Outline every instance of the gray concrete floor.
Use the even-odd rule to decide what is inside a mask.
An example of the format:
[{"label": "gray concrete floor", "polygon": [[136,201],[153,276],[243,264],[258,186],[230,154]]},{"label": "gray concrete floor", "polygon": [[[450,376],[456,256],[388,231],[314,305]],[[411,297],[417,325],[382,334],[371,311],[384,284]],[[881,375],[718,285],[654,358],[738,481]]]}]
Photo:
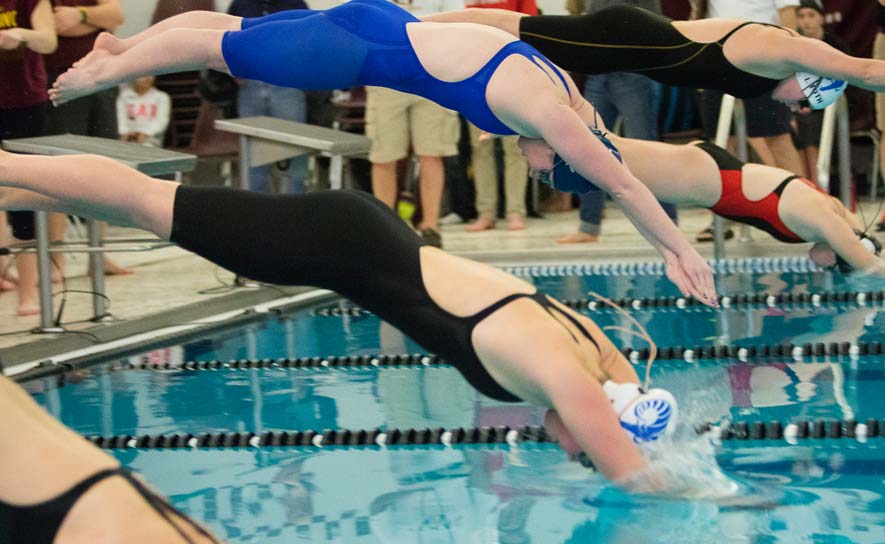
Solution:
[{"label": "gray concrete floor", "polygon": [[[544,219],[530,219],[528,230],[510,233],[502,220],[497,230],[475,233],[465,233],[463,224],[443,226],[444,246],[451,252],[500,265],[533,261],[569,263],[636,260],[654,261],[658,254],[642,239],[616,206],[608,205],[603,226],[603,237],[597,244],[557,245],[553,239],[577,229],[577,211],[549,214]],[[123,265],[135,269],[135,275],[107,277],[107,293],[111,300],[110,311],[119,321],[131,321],[230,294],[223,286],[232,282],[233,275],[174,246],[147,253],[113,254],[113,258]],[[26,332],[38,324],[38,317],[17,317],[16,312],[16,294],[12,292],[0,293],[0,348],[50,340],[57,335],[37,335]],[[787,245],[779,243],[760,231],[753,231],[754,241],[742,243],[732,239],[727,245],[728,257],[803,255],[808,245]],[[91,316],[91,295],[73,293],[68,295],[62,320],[70,330],[82,330],[97,325],[87,321]],[[67,288],[74,290],[88,290],[91,285],[85,276],[86,256],[70,254],[67,258]],[[703,210],[689,209],[680,211],[680,228],[691,238],[708,223],[709,214]],[[141,232],[112,227],[109,237],[144,236]],[[712,244],[698,245],[705,256],[712,257]],[[877,204],[865,205],[868,219],[874,212]],[[61,291],[61,285],[54,285],[54,291]]]}]

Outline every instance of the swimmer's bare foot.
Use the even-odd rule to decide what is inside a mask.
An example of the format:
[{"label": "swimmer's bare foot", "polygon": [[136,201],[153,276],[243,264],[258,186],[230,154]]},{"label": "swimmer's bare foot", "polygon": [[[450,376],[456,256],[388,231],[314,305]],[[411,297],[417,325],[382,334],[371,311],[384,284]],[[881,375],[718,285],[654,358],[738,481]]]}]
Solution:
[{"label": "swimmer's bare foot", "polygon": [[470,224],[465,227],[465,232],[479,232],[487,230],[493,230],[495,227],[495,221],[491,219],[483,217],[480,217]]},{"label": "swimmer's bare foot", "polygon": [[[134,270],[123,267],[111,260],[106,258],[104,261],[104,272],[106,276],[120,276],[136,274]],[[91,265],[89,268],[89,272],[91,275]]]},{"label": "swimmer's bare foot", "polygon": [[5,279],[0,279],[0,292],[6,291],[10,291],[16,289],[16,283],[10,281]]},{"label": "swimmer's bare foot", "polygon": [[563,244],[596,243],[599,239],[599,237],[582,232],[575,232],[577,233],[568,234],[556,239],[556,243]]},{"label": "swimmer's bare foot", "polygon": [[49,96],[54,105],[59,105],[113,86],[115,82],[106,76],[109,63],[113,62],[115,56],[106,50],[96,49],[91,52],[58,78],[49,91]]},{"label": "swimmer's bare foot", "polygon": [[37,315],[40,313],[40,309],[35,298],[20,295],[18,308],[17,311],[17,315],[21,317],[28,316]]},{"label": "swimmer's bare foot", "polygon": [[518,213],[512,213],[508,215],[508,230],[513,231],[525,230],[527,227],[524,216]]},{"label": "swimmer's bare foot", "polygon": [[93,46],[93,49],[101,49],[107,51],[113,55],[117,55],[127,50],[128,48],[125,40],[119,38],[108,32],[102,32],[96,39]]}]

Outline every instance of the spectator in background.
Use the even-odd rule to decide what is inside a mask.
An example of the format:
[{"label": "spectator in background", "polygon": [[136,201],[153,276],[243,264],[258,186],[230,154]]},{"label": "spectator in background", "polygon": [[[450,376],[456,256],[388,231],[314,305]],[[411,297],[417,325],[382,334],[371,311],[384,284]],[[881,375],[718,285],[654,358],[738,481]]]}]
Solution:
[{"label": "spectator in background", "polygon": [[[47,120],[48,98],[46,91],[48,81],[42,55],[53,53],[57,45],[51,5],[49,0],[0,0],[0,140],[40,136],[45,134]],[[18,275],[17,289],[18,297],[17,315],[22,316],[38,314],[36,256],[32,254],[22,254],[16,260]],[[34,212],[6,212],[14,237],[20,240],[31,240],[34,236]],[[7,228],[4,220],[1,238],[7,238]],[[5,282],[6,264],[1,272]]]},{"label": "spectator in background", "polygon": [[[50,83],[70,68],[72,64],[90,52],[99,33],[103,31],[112,32],[125,21],[119,0],[52,0],[55,25],[58,36],[58,47],[54,53],[46,57],[46,66]],[[115,103],[118,91],[114,88],[72,101],[55,108],[49,108],[49,134],[72,134],[114,139],[119,139]],[[66,216],[55,214],[59,219],[50,222],[50,238],[63,239],[66,225]],[[104,260],[104,270],[106,275],[119,275],[132,274],[131,270],[119,266],[105,255]],[[63,273],[64,259],[59,258],[59,272]],[[106,224],[102,224],[102,237],[106,232]]]},{"label": "spectator in background", "polygon": [[[790,121],[791,117],[789,107],[771,99],[771,92],[756,98],[743,100],[746,116],[748,142],[763,164],[779,167],[789,171],[805,175],[804,165],[792,141]],[[797,29],[796,9],[800,0],[702,0],[693,3],[693,18],[721,18],[740,19],[783,26],[789,29]],[[711,139],[715,136],[723,93],[719,91],[706,89],[701,94],[701,112],[706,136]],[[696,236],[698,241],[713,241],[713,230],[711,225]],[[733,232],[730,228],[726,230],[726,238],[733,238]]]},{"label": "spectator in background", "polygon": [[118,129],[122,140],[157,147],[162,147],[166,131],[170,122],[171,112],[171,99],[169,95],[154,86],[155,76],[147,76],[135,80],[130,84],[122,87],[116,102]]},{"label": "spectator in background", "polygon": [[[237,102],[239,117],[268,116],[303,123],[307,121],[307,100],[304,90],[277,86],[254,80],[238,80],[239,87]],[[302,156],[278,162],[274,165],[261,166],[250,169],[250,189],[259,192],[271,192],[271,177],[274,169],[281,175],[281,193],[304,193],[308,167],[307,156]],[[228,10],[229,14],[242,17],[259,17],[282,11],[302,9],[309,8],[304,0],[233,0]]]},{"label": "spectator in background", "polygon": [[[479,216],[476,221],[466,227],[467,232],[477,232],[494,228],[498,212],[498,183],[495,152],[495,138],[482,137],[482,131],[473,125],[469,124],[472,155],[472,166],[477,197],[477,209]],[[528,168],[527,162],[517,144],[519,136],[499,137],[503,154],[505,198],[506,213],[509,230],[524,230],[526,226],[526,195]],[[538,10],[535,0],[468,0],[466,8],[481,8],[504,9],[537,16]]]},{"label": "spectator in background", "polygon": [[[806,115],[793,114],[796,131],[796,146],[800,153],[800,158],[803,162],[804,166],[805,177],[818,184],[817,164],[823,117],[823,110],[814,110]],[[818,0],[801,0],[800,5],[797,10],[798,31],[804,36],[825,41],[829,45],[845,53],[850,54],[849,48],[845,42],[833,34],[824,30],[824,18],[823,7]]]},{"label": "spectator in background", "polygon": [[[457,113],[442,107],[427,99],[386,88],[367,87],[366,124],[366,134],[372,141],[369,159],[372,164],[372,186],[374,196],[392,208],[396,205],[398,195],[397,162],[409,156],[409,149],[419,157],[420,167],[420,193],[422,216],[418,229],[425,242],[436,247],[443,247],[439,227],[439,215],[444,183],[444,168],[443,157],[456,155],[460,129]],[[410,0],[396,3],[419,18],[437,12],[464,9],[464,0]]]},{"label": "spectator in background", "polygon": [[[584,89],[584,96],[594,106],[607,127],[613,127],[619,116],[623,122],[623,135],[628,138],[647,140],[659,140],[658,120],[659,84],[642,75],[632,73],[620,72],[607,74],[591,75],[587,77]],[[601,230],[601,223],[606,194],[597,187],[580,196],[580,223],[578,232],[557,238],[557,243],[592,243],[598,240]],[[661,15],[661,0],[569,0],[568,9],[583,9],[582,13],[591,13],[615,5],[632,5]],[[677,221],[676,205],[661,203],[664,210],[673,221]]]}]

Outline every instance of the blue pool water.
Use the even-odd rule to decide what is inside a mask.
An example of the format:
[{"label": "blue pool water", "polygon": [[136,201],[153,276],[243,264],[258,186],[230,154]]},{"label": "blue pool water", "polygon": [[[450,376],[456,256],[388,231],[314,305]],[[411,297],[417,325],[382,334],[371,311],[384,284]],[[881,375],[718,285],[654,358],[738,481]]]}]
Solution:
[{"label": "blue pool water", "polygon": [[[863,444],[855,440],[805,440],[792,446],[783,441],[725,441],[715,447],[715,460],[726,473],[744,486],[740,505],[705,500],[665,500],[624,495],[550,445],[365,448],[280,448],[208,450],[118,450],[113,453],[126,465],[141,472],[183,510],[205,522],[229,543],[337,542],[497,542],[501,543],[596,542],[770,542],[885,543],[885,439],[876,437]],[[206,370],[134,370],[126,363],[423,352],[421,348],[372,315],[325,317],[303,310],[70,374],[62,388],[49,378],[25,386],[61,420],[83,434],[100,435],[241,431],[461,427],[541,424],[544,411],[524,405],[507,405],[479,396],[452,367]],[[845,356],[709,361],[658,361],[652,371],[654,383],[675,392],[687,426],[705,422],[885,418],[885,355]],[[728,310],[658,308],[632,312],[661,346],[885,341],[885,321],[878,306],[842,303],[818,307],[736,307]],[[885,282],[852,283],[820,273],[725,275],[719,278],[721,294],[881,290]],[[645,276],[534,278],[536,285],[560,298],[583,298],[590,289],[613,298],[677,295],[666,280]],[[614,311],[584,311],[602,325],[625,324]],[[614,335],[617,344],[640,347],[640,340]],[[712,455],[698,457],[698,464],[712,464]],[[681,449],[701,448],[695,438]]]}]

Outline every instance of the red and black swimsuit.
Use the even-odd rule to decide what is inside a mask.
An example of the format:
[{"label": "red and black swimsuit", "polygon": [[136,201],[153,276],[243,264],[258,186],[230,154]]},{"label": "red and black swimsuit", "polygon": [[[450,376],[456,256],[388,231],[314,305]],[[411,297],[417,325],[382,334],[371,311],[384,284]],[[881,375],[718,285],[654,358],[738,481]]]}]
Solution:
[{"label": "red and black swimsuit", "polygon": [[722,192],[719,201],[709,209],[720,216],[753,226],[767,232],[780,241],[787,243],[803,243],[808,241],[801,238],[784,224],[779,215],[778,208],[782,193],[791,182],[798,180],[820,192],[820,188],[810,181],[795,175],[787,177],[767,196],[755,202],[745,198],[742,187],[742,168],[745,164],[721,148],[710,143],[704,142],[695,145],[713,158],[719,167],[722,184]]}]

